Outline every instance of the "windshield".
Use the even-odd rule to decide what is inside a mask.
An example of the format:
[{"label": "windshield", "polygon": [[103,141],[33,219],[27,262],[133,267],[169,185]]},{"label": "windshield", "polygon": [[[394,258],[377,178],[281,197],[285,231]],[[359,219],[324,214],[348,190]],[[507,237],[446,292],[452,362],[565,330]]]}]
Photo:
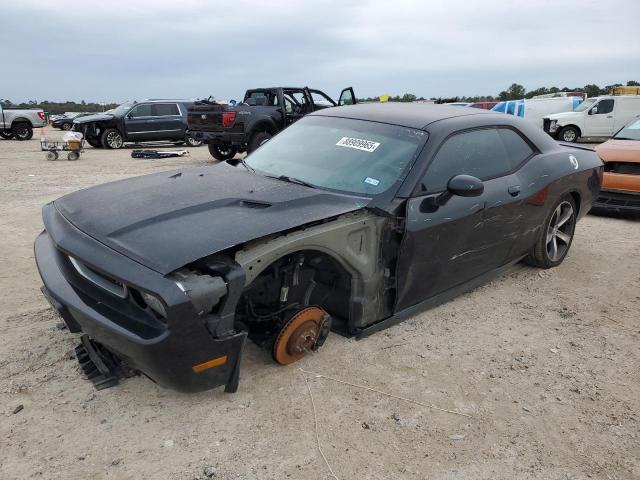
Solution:
[{"label": "windshield", "polygon": [[597,100],[596,98],[592,98],[590,99],[586,99],[575,108],[574,111],[579,112],[589,109]]},{"label": "windshield", "polygon": [[409,128],[366,121],[332,117],[310,116],[302,119],[266,143],[246,158],[246,162],[253,168],[265,174],[278,177],[283,175],[318,187],[372,196],[383,193],[404,177],[417,155],[419,148],[427,138],[426,132]]},{"label": "windshield", "polygon": [[117,107],[109,112],[110,114],[118,116],[119,115],[123,115],[137,102],[126,102]]},{"label": "windshield", "polygon": [[613,138],[616,139],[637,140],[640,141],[640,118],[636,118],[623,127],[620,131],[615,134]]}]

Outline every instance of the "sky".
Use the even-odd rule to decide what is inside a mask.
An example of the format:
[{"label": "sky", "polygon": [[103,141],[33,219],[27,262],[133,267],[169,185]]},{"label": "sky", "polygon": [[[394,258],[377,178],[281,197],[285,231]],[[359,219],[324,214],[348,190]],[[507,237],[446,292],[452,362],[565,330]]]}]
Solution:
[{"label": "sky", "polygon": [[426,97],[495,95],[516,81],[530,90],[542,86],[575,87],[593,83],[603,86],[640,79],[640,0],[615,5],[599,0],[450,0],[338,1],[182,0],[175,2],[143,0],[0,0],[0,97],[16,102],[31,100],[117,102],[147,98],[202,98],[210,96],[224,100],[241,98],[246,89],[271,86],[310,86],[337,98],[342,87],[353,86],[358,97],[411,93]]}]

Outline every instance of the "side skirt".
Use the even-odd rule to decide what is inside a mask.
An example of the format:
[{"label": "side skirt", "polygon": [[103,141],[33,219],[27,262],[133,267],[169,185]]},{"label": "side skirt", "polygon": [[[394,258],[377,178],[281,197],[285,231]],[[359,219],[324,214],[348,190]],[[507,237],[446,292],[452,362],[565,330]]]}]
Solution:
[{"label": "side skirt", "polygon": [[360,329],[355,332],[355,338],[358,340],[365,338],[372,334],[380,331],[400,323],[416,314],[425,310],[433,308],[446,302],[460,295],[476,288],[501,275],[523,259],[526,255],[521,257],[502,266],[474,278],[466,282],[434,296],[394,314],[394,315],[364,328]]}]

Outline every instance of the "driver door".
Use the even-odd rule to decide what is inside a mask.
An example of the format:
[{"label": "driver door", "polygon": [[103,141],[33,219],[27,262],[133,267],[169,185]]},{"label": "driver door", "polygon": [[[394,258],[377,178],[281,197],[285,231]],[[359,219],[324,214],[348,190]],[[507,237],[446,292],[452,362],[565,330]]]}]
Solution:
[{"label": "driver door", "polygon": [[124,120],[125,134],[126,138],[133,141],[137,141],[154,140],[155,132],[157,130],[156,123],[156,119],[154,115],[152,104],[137,104],[128,112]]},{"label": "driver door", "polygon": [[[490,127],[459,132],[445,140],[433,159],[421,183],[421,191],[407,202],[405,231],[397,271],[398,293],[396,312],[402,310],[471,280],[503,265],[510,260],[517,233],[521,228],[521,205],[516,176],[510,174],[512,166],[498,128]],[[484,182],[484,193],[475,197],[465,197],[447,194],[447,184],[451,178],[463,174],[475,176]]]},{"label": "driver door", "polygon": [[352,87],[348,87],[343,89],[339,97],[338,106],[349,105],[353,105],[357,103],[357,99],[356,99],[354,91]]},{"label": "driver door", "polygon": [[614,120],[613,115],[615,100],[613,99],[602,99],[590,109],[589,113],[586,118],[587,126],[584,136],[609,136],[613,135]]}]

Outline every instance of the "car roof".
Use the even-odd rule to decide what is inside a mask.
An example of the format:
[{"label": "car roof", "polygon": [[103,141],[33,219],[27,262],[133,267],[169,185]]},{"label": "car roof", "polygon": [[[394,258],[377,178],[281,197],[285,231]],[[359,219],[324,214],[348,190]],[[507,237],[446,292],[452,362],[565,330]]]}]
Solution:
[{"label": "car roof", "polygon": [[169,102],[184,103],[195,102],[195,100],[187,99],[144,99],[137,102],[138,103],[158,103]]},{"label": "car roof", "polygon": [[365,103],[326,109],[310,114],[316,116],[326,116],[347,118],[399,125],[411,128],[422,129],[434,122],[449,118],[477,115],[495,115],[502,119],[505,114],[499,114],[480,109],[464,108],[457,106],[452,106],[433,104],[390,102],[383,103]]}]

